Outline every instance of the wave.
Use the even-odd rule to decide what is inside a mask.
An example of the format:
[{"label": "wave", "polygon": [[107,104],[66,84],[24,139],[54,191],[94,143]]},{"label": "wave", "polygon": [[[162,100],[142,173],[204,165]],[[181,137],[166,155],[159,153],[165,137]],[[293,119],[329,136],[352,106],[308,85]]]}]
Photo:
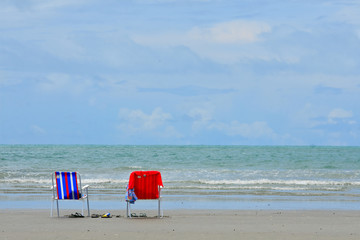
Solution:
[{"label": "wave", "polygon": [[239,180],[199,180],[198,182],[202,184],[215,185],[293,185],[308,186],[313,185],[311,186],[328,185],[342,185],[340,186],[349,185],[360,186],[360,181],[345,181],[323,180],[298,180],[294,179],[288,180],[284,180],[278,179],[280,180],[266,179],[247,180],[243,180],[237,179]]},{"label": "wave", "polygon": [[[175,184],[181,184],[188,185],[186,184],[197,185],[197,184],[204,185],[240,185],[244,186],[251,185],[286,185],[309,186],[318,186],[325,185],[344,186],[349,185],[356,186],[360,186],[360,181],[356,180],[355,181],[345,180],[315,180],[293,179],[266,179],[256,179],[248,180],[238,179],[230,180],[226,179],[216,180],[201,179],[197,180],[171,180],[167,181],[163,179],[164,183]],[[51,184],[51,178],[37,178],[32,176],[30,177],[22,177],[6,178],[0,179],[0,183],[32,183],[47,184]],[[98,184],[99,183],[124,184],[128,183],[128,178],[120,179],[113,178],[109,177],[108,178],[100,177],[95,177],[93,178],[83,178],[82,182],[87,184],[90,183]]]},{"label": "wave", "polygon": [[[52,180],[51,179],[33,178],[9,178],[7,179],[2,179],[1,178],[0,183],[9,184],[20,184],[35,185],[37,184],[42,185],[46,185],[51,186],[52,182]],[[91,179],[82,179],[82,184],[91,184],[95,185],[100,184],[119,184],[123,185],[128,183],[128,179],[121,179],[101,178],[95,178]]]},{"label": "wave", "polygon": [[[278,179],[262,178],[245,180],[247,179],[201,179],[197,180],[181,179],[176,179],[168,180],[164,178],[165,191],[171,194],[174,192],[191,192],[194,194],[212,194],[216,193],[232,194],[236,193],[257,195],[262,194],[268,195],[277,194],[295,194],[299,195],[308,194],[315,194],[330,192],[346,193],[353,192],[360,193],[360,180],[340,179],[332,179],[326,180],[320,179]],[[38,188],[40,192],[45,189],[49,189],[52,183],[51,178],[31,176],[25,176],[23,177],[9,177],[0,179],[0,184],[2,188],[1,192],[8,191],[17,189],[21,192],[26,192],[28,188],[32,190]],[[117,178],[107,177],[105,173],[91,178],[82,178],[82,185],[90,185],[90,189],[97,191],[104,191],[109,190],[118,192],[123,191],[128,183],[128,176],[120,176]]]}]

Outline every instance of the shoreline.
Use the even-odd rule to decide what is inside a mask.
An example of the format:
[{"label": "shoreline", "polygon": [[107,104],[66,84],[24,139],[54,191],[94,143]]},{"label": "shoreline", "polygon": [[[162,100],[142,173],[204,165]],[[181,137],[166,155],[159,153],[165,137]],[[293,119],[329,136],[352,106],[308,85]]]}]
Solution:
[{"label": "shoreline", "polygon": [[[164,210],[164,218],[160,219],[149,218],[145,219],[129,219],[124,217],[124,210],[113,211],[112,215],[121,215],[120,219],[115,217],[109,219],[95,218],[81,218],[77,219],[62,217],[56,217],[50,218],[48,209],[16,209],[6,210],[0,209],[0,231],[3,239],[47,239],[51,238],[60,239],[73,239],[77,240],[88,239],[122,239],[126,238],[137,239],[221,239],[309,239],[324,239],[328,240],[343,239],[360,239],[360,228],[358,228],[358,220],[360,216],[360,211],[305,210],[301,211],[289,210],[282,211],[266,210]],[[67,210],[61,214],[69,214],[74,212]],[[105,213],[94,209],[93,213]],[[154,212],[148,211],[148,217]]]},{"label": "shoreline", "polygon": [[[180,197],[170,196],[164,196],[161,201],[161,208],[167,210],[243,210],[282,210],[286,211],[307,210],[342,210],[346,211],[351,210],[360,211],[360,205],[358,199],[347,200],[341,199],[335,200],[311,198],[282,198],[275,198],[247,196],[238,199],[212,198],[193,196]],[[33,197],[29,197],[29,195],[23,195],[26,197],[21,197],[21,195],[13,195],[9,197],[0,196],[0,209],[50,209],[51,203],[51,196]],[[102,198],[98,198],[89,195],[90,209],[99,210],[120,210],[126,208],[126,204],[123,196],[121,195]],[[132,205],[136,209],[149,209],[157,207],[157,200],[143,201],[141,200]],[[60,209],[81,209],[82,205],[81,201],[59,201]]]}]

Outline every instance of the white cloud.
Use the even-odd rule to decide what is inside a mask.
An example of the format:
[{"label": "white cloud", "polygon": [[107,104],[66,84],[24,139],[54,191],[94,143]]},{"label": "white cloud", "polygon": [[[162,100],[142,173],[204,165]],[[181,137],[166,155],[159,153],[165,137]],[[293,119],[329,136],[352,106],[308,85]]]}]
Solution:
[{"label": "white cloud", "polygon": [[[354,117],[352,111],[348,111],[343,109],[337,108],[338,109],[333,109],[328,115],[328,122],[331,124],[336,124],[338,121],[339,120],[350,118]],[[351,120],[349,123],[351,124]]]},{"label": "white cloud", "polygon": [[202,129],[202,128],[207,126],[212,119],[212,115],[210,111],[204,109],[197,108],[190,110],[191,111],[187,114],[193,119],[194,119],[192,126],[193,131],[194,130],[197,130]]},{"label": "white cloud", "polygon": [[190,40],[195,41],[206,42],[210,42],[223,44],[246,43],[258,41],[260,40],[259,35],[266,32],[270,32],[271,28],[268,24],[261,22],[254,22],[239,20],[234,21],[226,22],[215,24],[214,26],[207,28],[195,27],[187,33]]},{"label": "white cloud", "polygon": [[46,76],[46,79],[42,81],[38,84],[38,88],[42,91],[47,92],[69,92],[73,94],[78,94],[89,88],[93,86],[93,82],[80,76],[71,75],[60,73],[54,73]]},{"label": "white cloud", "polygon": [[308,103],[298,113],[294,114],[294,121],[296,125],[302,125],[307,128],[312,128],[320,126],[332,125],[340,123],[345,124],[353,125],[357,123],[353,118],[353,112],[339,108],[332,109],[328,112],[320,106],[315,105]]},{"label": "white cloud", "polygon": [[165,47],[186,46],[201,57],[210,59],[216,62],[225,63],[231,63],[235,62],[244,56],[254,58],[263,58],[266,53],[264,53],[264,49],[255,49],[256,52],[249,53],[246,45],[261,41],[261,34],[266,33],[271,31],[271,26],[265,22],[257,21],[233,20],[234,21],[222,22],[206,27],[202,26],[196,26],[186,31],[170,31],[163,33],[140,35],[142,34],[133,35],[132,38],[137,44],[154,47]]},{"label": "white cloud", "polygon": [[42,1],[36,1],[36,3],[38,4],[34,5],[36,9],[43,10],[55,9],[65,7],[81,5],[87,2],[83,0],[71,1],[73,0],[56,0],[48,1],[44,0]]},{"label": "white cloud", "polygon": [[179,32],[181,31],[170,31],[163,33],[149,35],[134,35],[133,38],[135,42],[145,45],[165,46],[188,45],[204,43],[219,44],[241,44],[255,42],[261,40],[261,34],[272,31],[270,25],[264,22],[256,21],[234,20],[233,21],[221,22],[208,27],[196,26],[187,31]]},{"label": "white cloud", "polygon": [[53,9],[77,5],[81,5],[87,2],[84,0],[79,0],[75,1],[69,0],[54,0],[50,1],[44,0],[31,0],[29,1],[7,1],[4,5],[9,7],[13,6],[18,9],[23,10],[40,10],[47,11]]},{"label": "white cloud", "polygon": [[338,109],[334,109],[329,113],[328,117],[331,119],[340,118],[351,118],[353,115],[352,111],[348,111],[343,109],[337,108]]},{"label": "white cloud", "polygon": [[324,124],[326,120],[324,120],[321,116],[326,113],[321,112],[322,109],[318,106],[311,103],[306,103],[301,109],[292,115],[289,115],[292,119],[294,126],[301,126],[307,128],[312,128],[318,125]]},{"label": "white cloud", "polygon": [[0,86],[9,86],[21,84],[23,81],[20,79],[16,77],[16,73],[13,72],[3,71],[0,70]]},{"label": "white cloud", "polygon": [[218,123],[212,124],[209,126],[211,129],[215,129],[223,132],[230,136],[240,136],[251,139],[264,138],[276,138],[276,135],[273,130],[269,127],[267,123],[262,121],[257,121],[250,124],[245,123],[241,123],[237,121],[232,121],[232,122],[228,124],[224,123]]},{"label": "white cloud", "polygon": [[163,112],[162,108],[156,108],[149,114],[144,113],[142,110],[132,110],[124,108],[119,110],[119,117],[122,122],[118,125],[118,129],[124,133],[130,135],[144,134],[151,133],[163,137],[180,137],[180,135],[173,126],[170,125],[169,122],[173,117],[170,113]]},{"label": "white cloud", "polygon": [[360,24],[360,18],[359,14],[358,14],[360,10],[360,6],[357,4],[353,4],[353,5],[340,8],[338,12],[332,16],[332,20],[333,19],[337,21],[346,22],[350,24],[357,25],[359,26]]},{"label": "white cloud", "polygon": [[201,108],[193,108],[187,115],[193,119],[192,129],[196,131],[205,130],[216,130],[228,136],[240,136],[245,138],[252,139],[268,138],[275,139],[277,135],[268,125],[265,121],[256,121],[252,123],[241,123],[235,120],[230,122],[215,121],[212,115],[212,110]]},{"label": "white cloud", "polygon": [[[50,40],[51,41],[44,41],[42,47],[48,52],[52,55],[58,58],[66,60],[77,60],[86,61],[86,51],[82,45],[78,44],[74,39],[70,39],[72,38],[66,34],[68,33],[60,32],[62,33],[52,33],[53,36],[57,36],[55,38]],[[43,37],[46,38],[46,36]]]},{"label": "white cloud", "polygon": [[42,90],[47,91],[53,91],[65,88],[66,86],[70,84],[70,77],[66,74],[50,74],[49,76],[48,74],[47,80],[40,83],[39,86]]},{"label": "white cloud", "polygon": [[[55,16],[59,16],[58,11],[63,9],[67,7],[75,9],[74,7],[79,6],[83,6],[90,1],[83,0],[79,0],[75,1],[71,0],[54,0],[50,1],[44,0],[20,0],[18,1],[12,0],[10,1],[0,1],[0,26],[7,27],[11,26],[10,29],[14,27],[23,26],[36,26],[36,23],[43,22],[42,26],[46,26],[46,21],[47,21]],[[22,32],[27,29],[22,28]],[[65,15],[62,12],[61,15]]]}]

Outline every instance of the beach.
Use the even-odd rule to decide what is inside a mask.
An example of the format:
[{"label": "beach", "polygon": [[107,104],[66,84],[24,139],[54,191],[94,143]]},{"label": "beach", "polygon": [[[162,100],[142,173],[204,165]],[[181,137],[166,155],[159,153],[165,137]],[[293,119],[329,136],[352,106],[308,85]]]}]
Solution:
[{"label": "beach", "polygon": [[[324,147],[252,146],[116,146],[94,145],[0,145],[0,155],[2,163],[0,170],[0,240],[11,239],[144,239],[314,239],[360,239],[359,221],[360,217],[360,147]],[[54,171],[76,171],[80,173],[83,185],[90,185],[89,194],[91,213],[102,214],[109,212],[115,217],[109,219],[97,218],[69,218],[64,216],[81,211],[81,203],[60,201],[60,217],[50,217],[51,195],[51,176]],[[156,201],[137,201],[132,209],[136,214],[147,213],[148,219],[125,219],[125,190],[129,180],[130,172],[139,170],[157,170],[161,172],[164,187],[161,191],[164,218],[158,220],[150,217],[156,215]]]},{"label": "beach", "polygon": [[[360,217],[360,211],[319,211],[315,210],[309,211],[293,211],[217,210],[173,210],[164,212],[164,218],[147,218],[124,218],[125,213],[122,209],[113,212],[114,217],[109,219],[101,218],[68,218],[64,216],[66,212],[60,218],[56,217],[50,218],[48,210],[14,209],[12,210],[1,210],[0,217],[0,234],[2,240],[11,239],[73,239],[77,240],[84,239],[278,239],[324,239],[328,240],[337,239],[359,239],[360,235],[359,221]],[[97,214],[102,211],[92,211]],[[116,218],[115,215],[122,215]]]}]

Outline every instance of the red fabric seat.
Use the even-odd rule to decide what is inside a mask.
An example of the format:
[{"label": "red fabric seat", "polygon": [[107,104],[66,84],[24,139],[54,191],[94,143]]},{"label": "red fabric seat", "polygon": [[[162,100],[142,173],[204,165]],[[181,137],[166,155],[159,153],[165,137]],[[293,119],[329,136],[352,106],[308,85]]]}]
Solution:
[{"label": "red fabric seat", "polygon": [[159,186],[163,187],[162,179],[161,177],[161,173],[158,171],[135,171],[130,174],[128,189],[134,189],[134,191],[138,199],[157,199],[160,197],[159,190]]},{"label": "red fabric seat", "polygon": [[160,206],[161,199],[160,194],[160,190],[163,185],[160,171],[135,171],[130,174],[129,183],[127,189],[126,197],[127,207],[127,217],[131,217],[131,205],[135,203],[136,200],[158,200],[158,218],[163,216]]}]

